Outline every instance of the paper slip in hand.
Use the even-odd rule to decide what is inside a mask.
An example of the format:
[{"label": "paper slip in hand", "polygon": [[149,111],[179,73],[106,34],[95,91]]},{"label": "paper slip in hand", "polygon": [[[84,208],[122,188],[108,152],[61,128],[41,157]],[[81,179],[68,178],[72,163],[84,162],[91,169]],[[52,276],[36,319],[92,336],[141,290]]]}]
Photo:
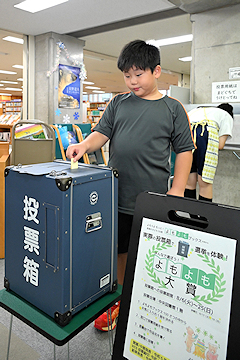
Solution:
[{"label": "paper slip in hand", "polygon": [[74,158],[71,158],[71,169],[78,169],[78,161],[74,162]]}]

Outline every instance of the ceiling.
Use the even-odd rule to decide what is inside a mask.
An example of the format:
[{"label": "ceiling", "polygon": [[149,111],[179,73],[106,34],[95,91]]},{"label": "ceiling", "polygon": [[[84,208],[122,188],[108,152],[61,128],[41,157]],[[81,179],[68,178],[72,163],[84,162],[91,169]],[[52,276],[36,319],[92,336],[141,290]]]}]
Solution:
[{"label": "ceiling", "polygon": [[[19,3],[21,0],[1,0],[0,5],[0,25],[0,70],[16,71],[17,75],[8,75],[0,74],[0,80],[8,80],[13,81],[22,76],[22,70],[11,68],[16,64],[22,64],[22,45],[3,41],[2,38],[11,32],[18,37],[25,35],[37,35],[52,32],[60,34],[67,34],[85,40],[84,55],[84,62],[87,72],[87,80],[92,82],[106,92],[120,92],[126,90],[122,75],[116,66],[117,58],[122,47],[128,42],[135,39],[160,39],[193,33],[189,14],[184,10],[184,3],[189,3],[189,0],[181,0],[180,4],[174,5],[179,1],[155,0],[148,1],[142,0],[87,0],[70,0],[66,3],[33,14],[13,7],[13,5]],[[182,44],[165,46],[161,48],[161,63],[163,71],[159,81],[159,88],[164,89],[168,88],[169,84],[177,84],[178,78],[175,73],[190,74],[190,63],[181,62],[177,58],[191,55],[191,42]],[[0,86],[0,92],[9,92],[13,95],[20,95],[20,92],[5,91],[6,86],[19,87],[23,84],[19,82],[15,85]],[[213,3],[221,3],[221,7],[232,2],[230,1],[220,0]],[[191,1],[201,5],[208,4],[208,0]],[[194,12],[193,6],[189,12]]]}]

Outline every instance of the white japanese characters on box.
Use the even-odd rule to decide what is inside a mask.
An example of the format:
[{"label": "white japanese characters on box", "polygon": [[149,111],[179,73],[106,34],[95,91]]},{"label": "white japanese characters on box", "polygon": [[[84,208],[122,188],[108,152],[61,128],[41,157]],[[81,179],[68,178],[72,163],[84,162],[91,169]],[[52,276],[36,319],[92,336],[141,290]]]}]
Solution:
[{"label": "white japanese characters on box", "polygon": [[23,266],[25,269],[23,275],[26,281],[35,286],[38,286],[39,282],[39,271],[40,265],[33,259],[29,258],[30,254],[34,252],[38,257],[40,253],[39,240],[39,231],[35,228],[39,223],[39,219],[37,218],[39,209],[39,203],[36,199],[29,197],[26,194],[23,201],[24,203],[24,215],[23,217],[26,221],[26,226],[23,227],[24,238],[23,241],[23,247],[25,251],[26,249],[26,254],[23,260]]}]

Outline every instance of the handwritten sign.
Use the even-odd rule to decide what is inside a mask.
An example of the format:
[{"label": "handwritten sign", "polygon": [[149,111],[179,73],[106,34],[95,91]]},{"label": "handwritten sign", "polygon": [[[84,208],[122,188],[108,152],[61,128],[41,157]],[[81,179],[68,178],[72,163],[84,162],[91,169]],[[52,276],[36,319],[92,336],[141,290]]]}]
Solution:
[{"label": "handwritten sign", "polygon": [[230,81],[228,82],[213,82],[212,85],[212,100],[213,104],[215,102],[219,103],[224,102],[231,102],[229,103],[236,102],[240,102],[240,81]]}]

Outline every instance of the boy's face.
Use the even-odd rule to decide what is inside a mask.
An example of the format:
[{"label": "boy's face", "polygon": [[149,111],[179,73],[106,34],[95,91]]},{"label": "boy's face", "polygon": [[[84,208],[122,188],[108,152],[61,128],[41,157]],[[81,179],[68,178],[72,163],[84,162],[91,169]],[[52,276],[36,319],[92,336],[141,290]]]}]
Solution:
[{"label": "boy's face", "polygon": [[157,85],[157,81],[156,81],[159,77],[161,73],[161,69],[160,65],[157,65],[152,74],[151,70],[149,68],[144,70],[137,68],[134,66],[127,71],[123,71],[124,77],[125,82],[127,86],[133,93],[139,97],[149,99],[151,99],[151,96],[156,93],[157,90],[158,92]]}]

